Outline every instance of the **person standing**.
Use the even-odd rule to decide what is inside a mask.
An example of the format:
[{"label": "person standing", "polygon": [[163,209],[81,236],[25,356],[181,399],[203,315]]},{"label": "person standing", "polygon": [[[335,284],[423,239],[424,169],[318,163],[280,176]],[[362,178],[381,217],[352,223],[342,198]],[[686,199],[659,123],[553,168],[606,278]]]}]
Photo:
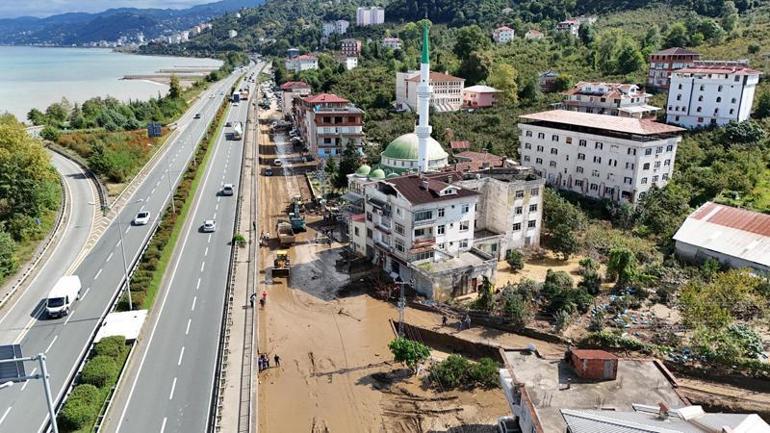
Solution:
[{"label": "person standing", "polygon": [[280,358],[278,354],[275,354],[274,357],[274,362],[276,367],[280,367]]}]

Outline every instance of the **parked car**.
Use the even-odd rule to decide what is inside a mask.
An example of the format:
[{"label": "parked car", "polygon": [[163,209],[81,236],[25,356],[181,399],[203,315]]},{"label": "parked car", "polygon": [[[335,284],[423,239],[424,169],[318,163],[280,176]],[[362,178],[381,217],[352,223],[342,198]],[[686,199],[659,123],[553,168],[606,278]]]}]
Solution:
[{"label": "parked car", "polygon": [[226,196],[230,196],[234,195],[234,185],[232,184],[224,184],[221,191],[221,195]]},{"label": "parked car", "polygon": [[273,171],[271,167],[267,167],[264,172],[265,176],[271,176],[273,175]]},{"label": "parked car", "polygon": [[226,127],[230,127],[232,126],[232,122],[228,121],[227,121],[225,125]]},{"label": "parked car", "polygon": [[138,226],[140,225],[144,225],[148,224],[150,216],[150,213],[147,211],[140,211],[136,216],[133,221],[133,224]]},{"label": "parked car", "polygon": [[200,113],[197,113],[194,115],[194,119],[199,119],[201,118],[201,114]]},{"label": "parked car", "polygon": [[204,220],[203,225],[202,223],[201,230],[205,233],[210,233],[215,232],[216,228],[216,224],[215,220]]}]

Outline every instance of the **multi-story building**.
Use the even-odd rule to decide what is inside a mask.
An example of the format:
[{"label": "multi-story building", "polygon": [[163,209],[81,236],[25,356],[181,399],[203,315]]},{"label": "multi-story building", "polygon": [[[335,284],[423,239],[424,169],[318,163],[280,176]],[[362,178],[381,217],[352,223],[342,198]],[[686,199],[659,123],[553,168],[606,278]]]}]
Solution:
[{"label": "multi-story building", "polygon": [[286,114],[292,113],[295,98],[301,98],[310,95],[311,91],[311,87],[307,83],[300,81],[290,81],[281,85],[280,88],[283,93],[282,95],[281,102],[282,112]]},{"label": "multi-story building", "polygon": [[374,6],[370,7],[358,7],[356,15],[356,26],[367,26],[372,25],[383,24],[385,15],[383,7],[377,7]]},{"label": "multi-story building", "polygon": [[580,26],[583,24],[589,25],[595,23],[597,17],[588,17],[580,16],[582,17],[569,18],[556,24],[556,31],[561,32],[566,32],[571,34],[575,36],[578,36]]},{"label": "multi-story building", "polygon": [[515,31],[511,28],[506,26],[502,26],[495,29],[492,34],[493,40],[498,44],[504,44],[509,42],[513,40],[515,35]]},{"label": "multi-story building", "polygon": [[524,38],[527,40],[540,40],[544,38],[544,34],[538,30],[532,29],[525,33]]},{"label": "multi-story building", "polygon": [[652,185],[663,186],[667,184],[673,170],[677,148],[683,128],[656,122],[652,120],[594,114],[562,110],[553,110],[520,116],[520,152],[522,164],[531,166],[552,185],[559,188],[576,192],[592,198],[605,198],[615,201],[637,202]]},{"label": "multi-story building", "polygon": [[342,55],[337,60],[344,66],[346,70],[350,70],[355,69],[358,65],[358,57],[354,56],[350,56]]},{"label": "multi-story building", "polygon": [[362,44],[360,40],[349,38],[341,40],[341,51],[344,56],[351,57],[357,57],[360,55]]},{"label": "multi-story building", "polygon": [[644,92],[636,84],[630,84],[595,82],[579,82],[577,85],[565,92],[565,97],[559,108],[567,110],[626,117],[647,118],[654,117],[659,108],[648,104],[651,95]]},{"label": "multi-story building", "polygon": [[[430,72],[430,84],[433,90],[430,104],[436,111],[440,112],[457,111],[462,107],[463,101],[464,79],[437,72]],[[411,110],[415,110],[418,102],[418,96],[417,91],[420,79],[420,71],[396,72],[396,103],[398,109]]]},{"label": "multi-story building", "polygon": [[668,90],[671,73],[675,70],[681,69],[693,66],[700,56],[697,52],[678,47],[674,47],[655,52],[649,56],[649,63],[650,63],[647,80],[647,87],[661,90]]},{"label": "multi-story building", "polygon": [[750,68],[743,62],[704,62],[698,61],[694,66],[674,71],[671,75],[667,106],[667,122],[689,128],[705,127],[715,125],[724,125],[732,121],[741,122],[749,118],[757,85],[759,81],[760,72]]},{"label": "multi-story building", "polygon": [[557,71],[549,70],[543,72],[538,75],[538,83],[541,91],[546,92],[552,92],[556,90],[556,82],[560,75]]},{"label": "multi-story building", "polygon": [[333,34],[337,34],[342,35],[346,33],[350,25],[350,22],[346,20],[338,20],[332,21],[324,22],[322,28],[323,36],[327,37]]},{"label": "multi-story building", "polygon": [[298,57],[300,54],[300,50],[297,48],[292,47],[292,48],[287,49],[287,58],[291,59],[294,58]]},{"label": "multi-story building", "polygon": [[306,146],[320,157],[335,157],[342,154],[347,145],[351,144],[360,150],[363,144],[363,111],[346,99],[333,94],[319,94],[301,98],[294,106],[295,119],[298,130]]},{"label": "multi-story building", "polygon": [[299,55],[295,57],[286,59],[285,62],[285,66],[287,70],[297,73],[307,70],[311,70],[318,69],[318,59],[316,56],[307,54],[305,55]]},{"label": "multi-story building", "polygon": [[394,50],[399,49],[401,49],[402,43],[401,39],[396,37],[385,37],[382,42],[382,46],[385,48],[394,49]]},{"label": "multi-story building", "polygon": [[471,108],[480,108],[491,107],[495,105],[497,101],[497,97],[500,91],[492,87],[484,85],[475,85],[464,89],[463,94],[463,106]]}]

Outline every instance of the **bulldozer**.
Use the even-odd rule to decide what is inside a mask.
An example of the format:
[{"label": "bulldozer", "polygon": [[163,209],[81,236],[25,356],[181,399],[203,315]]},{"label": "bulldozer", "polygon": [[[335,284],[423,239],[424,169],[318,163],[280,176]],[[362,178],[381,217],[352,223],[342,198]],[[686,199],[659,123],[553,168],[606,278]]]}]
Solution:
[{"label": "bulldozer", "polygon": [[289,277],[290,269],[290,260],[288,256],[288,250],[277,250],[272,271],[272,277]]}]

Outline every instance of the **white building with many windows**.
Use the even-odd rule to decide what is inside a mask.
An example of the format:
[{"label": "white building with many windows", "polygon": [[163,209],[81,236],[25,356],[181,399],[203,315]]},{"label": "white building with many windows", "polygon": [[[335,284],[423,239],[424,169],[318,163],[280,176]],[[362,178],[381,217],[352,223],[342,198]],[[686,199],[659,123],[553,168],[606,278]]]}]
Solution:
[{"label": "white building with many windows", "polygon": [[384,9],[381,7],[371,6],[373,7],[358,7],[356,15],[356,26],[367,26],[372,25],[383,24],[385,15]]},{"label": "white building with many windows", "polygon": [[756,87],[759,81],[760,72],[748,67],[745,62],[714,62],[698,61],[694,66],[674,71],[671,75],[667,106],[667,122],[689,128],[705,127],[715,125],[721,126],[733,121],[740,122],[748,119],[750,115]]},{"label": "white building with many windows", "polygon": [[[433,90],[431,95],[430,104],[433,109],[439,112],[457,111],[462,107],[463,101],[464,84],[465,80],[448,74],[436,72],[430,72],[429,79],[429,83]],[[420,82],[420,71],[396,72],[396,101],[397,109],[404,110],[416,110],[418,103],[418,89]]]},{"label": "white building with many windows", "polygon": [[346,33],[350,25],[350,22],[346,20],[338,20],[332,21],[324,22],[322,27],[323,35],[327,37],[333,34],[337,34],[342,35]]},{"label": "white building with many windows", "polygon": [[495,29],[492,33],[492,37],[496,44],[503,44],[511,42],[515,36],[515,30],[506,26],[502,26]]},{"label": "white building with many windows", "polygon": [[644,119],[610,116],[562,110],[554,110],[520,116],[520,146],[521,164],[533,167],[550,185],[598,199],[605,198],[615,201],[637,202],[652,185],[665,186],[672,175],[678,143],[681,139],[682,128]]}]

